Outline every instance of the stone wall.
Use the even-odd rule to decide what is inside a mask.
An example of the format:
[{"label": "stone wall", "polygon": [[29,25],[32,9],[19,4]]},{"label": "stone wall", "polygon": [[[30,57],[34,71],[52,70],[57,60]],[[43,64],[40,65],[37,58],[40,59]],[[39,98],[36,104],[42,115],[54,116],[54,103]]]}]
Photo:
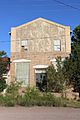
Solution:
[{"label": "stone wall", "polygon": [[[53,22],[48,21],[44,19],[38,19],[29,23],[22,25],[11,30],[11,59],[12,63],[11,64],[11,68],[10,73],[12,82],[15,78],[15,63],[13,63],[13,60],[22,59],[31,60],[30,65],[30,78],[29,83],[31,86],[35,85],[35,68],[34,70],[33,66],[38,65],[49,65],[51,64],[50,60],[58,56],[65,57],[69,56],[70,52],[71,52],[70,39],[70,28],[66,26],[60,25]],[[61,51],[55,52],[53,48],[53,41],[56,40],[60,40],[61,42]],[[24,47],[21,47],[21,41],[23,40],[27,40],[28,42],[28,50],[25,50]]]},{"label": "stone wall", "polygon": [[[45,22],[45,20],[40,19],[36,21],[31,23],[32,24],[26,25],[26,24],[23,26],[14,28],[13,30],[12,28],[11,34],[12,38],[11,36],[11,41],[12,43],[11,48],[14,48],[10,51],[14,52],[13,51],[17,52],[21,52],[21,41],[23,40],[27,40],[28,42],[28,48],[29,52],[52,52],[54,51],[53,46],[54,40],[60,40],[61,42],[61,51],[64,52],[68,52],[66,51],[70,52],[70,28],[66,26],[61,26],[54,24],[48,23],[50,22]],[[14,47],[15,45],[15,49]]]}]

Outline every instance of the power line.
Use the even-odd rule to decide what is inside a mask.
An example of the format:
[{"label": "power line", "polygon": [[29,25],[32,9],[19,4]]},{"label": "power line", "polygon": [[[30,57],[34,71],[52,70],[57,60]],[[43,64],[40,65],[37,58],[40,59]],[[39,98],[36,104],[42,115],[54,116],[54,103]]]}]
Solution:
[{"label": "power line", "polygon": [[[20,40],[16,40],[6,41],[0,41],[0,43],[7,43],[7,42],[11,43],[16,41],[20,41],[29,40],[27,41],[38,39],[47,39],[56,37],[58,36],[54,36],[52,37],[48,37],[36,38],[28,38]],[[58,37],[64,37],[69,36],[71,35],[61,35]]]},{"label": "power line", "polygon": [[80,9],[71,5],[65,3],[58,0],[51,0],[57,2],[58,3],[71,8],[76,10],[80,11]]}]

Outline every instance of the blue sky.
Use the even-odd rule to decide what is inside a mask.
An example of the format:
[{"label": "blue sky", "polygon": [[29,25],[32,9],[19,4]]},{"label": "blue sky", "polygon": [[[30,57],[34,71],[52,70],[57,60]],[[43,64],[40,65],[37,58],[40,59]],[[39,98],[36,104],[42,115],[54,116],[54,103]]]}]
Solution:
[{"label": "blue sky", "polygon": [[[59,3],[55,2],[55,0],[0,0],[0,50],[5,50],[7,53],[9,57],[10,55],[10,38],[9,34],[8,34],[11,28],[12,27],[20,25],[37,18],[40,17],[42,17],[48,19],[52,21],[57,22],[61,24],[70,26],[71,28],[71,30],[73,30],[75,26],[79,25],[80,23],[80,10],[73,9],[67,6],[65,6]],[[80,0],[58,0],[60,1],[73,6],[77,8],[80,8]]]}]

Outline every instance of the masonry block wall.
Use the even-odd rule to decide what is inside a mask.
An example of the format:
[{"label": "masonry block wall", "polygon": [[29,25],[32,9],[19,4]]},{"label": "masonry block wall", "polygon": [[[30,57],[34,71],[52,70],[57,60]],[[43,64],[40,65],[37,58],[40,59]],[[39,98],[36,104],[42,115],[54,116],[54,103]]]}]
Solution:
[{"label": "masonry block wall", "polygon": [[[33,66],[38,65],[50,65],[51,63],[50,59],[51,60],[57,57],[57,56],[61,56],[63,58],[69,56],[70,52],[71,54],[70,36],[70,27],[68,26],[64,26],[47,20],[42,18],[39,18],[37,19],[25,24],[11,29],[11,62],[12,60],[10,73],[11,77],[11,81],[15,80],[15,63],[12,61],[22,59],[30,60],[30,71],[29,84],[32,86],[34,86],[36,82],[35,81],[35,70]],[[55,51],[53,45],[54,47],[54,40],[60,40],[60,42],[61,46],[60,51]],[[24,47],[21,45],[24,40],[28,41],[27,42],[25,50]]]}]

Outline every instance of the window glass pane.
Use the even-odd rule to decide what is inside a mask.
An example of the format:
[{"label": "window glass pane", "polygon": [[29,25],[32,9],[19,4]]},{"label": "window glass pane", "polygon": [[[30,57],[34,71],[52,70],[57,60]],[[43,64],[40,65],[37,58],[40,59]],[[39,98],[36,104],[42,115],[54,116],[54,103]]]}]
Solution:
[{"label": "window glass pane", "polygon": [[54,45],[60,45],[60,40],[54,40]]},{"label": "window glass pane", "polygon": [[54,40],[54,51],[60,51],[61,45],[60,44],[60,40]]},{"label": "window glass pane", "polygon": [[29,63],[25,62],[19,62],[21,63],[16,63],[16,80],[18,81],[22,81],[24,85],[27,85],[28,84],[29,76]]},{"label": "window glass pane", "polygon": [[26,40],[22,40],[21,43],[22,46],[26,46],[28,43],[28,41]]},{"label": "window glass pane", "polygon": [[60,51],[60,46],[54,46],[54,50],[56,51]]}]

